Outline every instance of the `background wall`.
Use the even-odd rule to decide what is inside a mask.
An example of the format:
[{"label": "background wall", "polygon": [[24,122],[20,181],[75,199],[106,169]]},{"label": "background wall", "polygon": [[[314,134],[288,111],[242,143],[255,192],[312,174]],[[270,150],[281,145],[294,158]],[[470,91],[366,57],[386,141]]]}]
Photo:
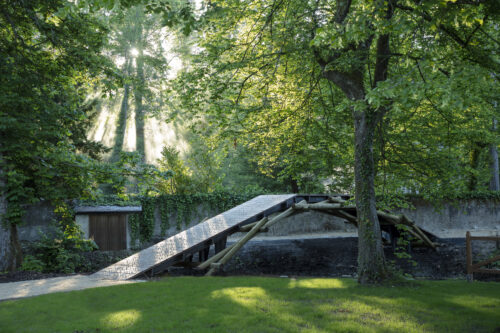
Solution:
[{"label": "background wall", "polygon": [[416,209],[405,209],[400,211],[413,219],[418,225],[432,232],[438,236],[446,238],[465,237],[465,230],[479,232],[498,231],[500,235],[500,202],[491,200],[464,200],[454,203],[447,203],[439,207],[435,207],[430,203],[426,201],[415,199],[412,202]]},{"label": "background wall", "polygon": [[[406,209],[399,211],[406,214],[420,226],[442,238],[463,238],[467,230],[473,231],[477,234],[500,234],[500,203],[495,201],[477,200],[463,200],[457,203],[446,203],[439,207],[435,207],[431,203],[421,200],[413,200],[414,209]],[[306,212],[286,218],[272,227],[269,232],[260,234],[259,238],[301,235],[314,235],[336,233],[357,233],[356,228],[340,219],[329,215],[316,212]],[[20,239],[30,241],[38,239],[39,232],[50,233],[52,229],[51,223],[55,218],[52,207],[44,202],[30,207],[23,219],[24,223],[19,229]],[[175,234],[180,231],[177,227],[176,214],[172,214],[169,222],[170,226],[166,231],[165,235],[162,235],[159,209],[155,210],[155,229],[154,233],[156,240]],[[219,213],[200,206],[192,215],[189,225],[182,225],[181,231]]]},{"label": "background wall", "polygon": [[[421,227],[441,238],[463,238],[467,230],[480,234],[500,234],[500,203],[492,200],[464,200],[457,202],[450,202],[437,206],[424,200],[416,199],[412,201],[414,208],[395,211],[397,213],[403,213],[412,219]],[[289,217],[273,226],[267,233],[259,234],[260,238],[311,234],[346,233],[357,233],[356,228],[339,218],[325,214],[311,211]],[[182,225],[182,231],[200,222],[205,218],[213,217],[219,213],[199,207],[192,215],[193,217],[188,225]],[[155,237],[161,237],[160,216],[158,208],[155,214]],[[170,227],[165,235],[172,235],[180,231],[176,229],[176,214],[170,218]]]},{"label": "background wall", "polygon": [[20,241],[34,241],[40,239],[40,232],[47,234],[51,234],[55,228],[56,215],[53,213],[54,207],[46,202],[42,202],[37,204],[29,206],[23,218],[23,224],[18,228],[19,236]]}]

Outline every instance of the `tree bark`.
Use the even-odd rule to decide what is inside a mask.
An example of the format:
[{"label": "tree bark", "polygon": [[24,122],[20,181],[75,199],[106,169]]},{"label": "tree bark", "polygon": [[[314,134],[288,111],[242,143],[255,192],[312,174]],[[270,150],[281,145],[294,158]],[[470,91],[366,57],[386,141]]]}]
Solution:
[{"label": "tree bark", "polygon": [[[362,111],[353,111],[355,130],[355,193],[358,223],[358,281],[363,284],[379,283],[390,276],[386,266],[379,222],[376,209],[376,202],[374,180],[375,172],[373,154],[373,143],[376,124],[383,115],[381,111],[368,110]],[[360,79],[346,84],[338,85],[351,100],[364,100],[364,89]],[[325,76],[334,83],[338,82],[342,79],[334,72],[326,72]]]},{"label": "tree bark", "polygon": [[2,223],[0,226],[0,272],[7,271],[9,267],[8,263],[10,262],[10,229],[5,227],[6,226]]},{"label": "tree bark", "polygon": [[111,157],[111,161],[114,162],[118,161],[120,153],[123,149],[123,146],[125,134],[128,115],[128,110],[129,88],[130,90],[129,84],[125,83],[124,86],[124,92],[119,115],[118,124],[115,134],[115,141]]},{"label": "tree bark", "polygon": [[[6,212],[7,207],[7,203],[5,193],[5,181],[3,175],[3,170],[1,164],[0,165],[0,227],[0,271],[6,271],[9,267],[8,263],[11,261],[10,240],[10,229],[4,220],[4,215]],[[2,158],[0,152],[0,163],[1,163]]]},{"label": "tree bark", "polygon": [[[373,142],[376,125],[384,118],[384,109],[375,110],[368,107],[364,110],[360,111],[353,110],[353,116],[355,128],[355,194],[357,210],[358,228],[358,281],[363,284],[372,283],[378,283],[390,277],[386,264],[383,249],[380,226],[377,214],[374,180],[375,176],[375,170],[373,154]],[[367,61],[367,55],[371,45],[372,36],[365,41],[354,45],[349,45],[345,52],[350,52],[354,51],[358,58],[358,66],[351,68],[346,72],[342,72],[334,70],[326,70],[328,63],[336,60],[341,56],[341,52],[332,55],[326,60],[319,56],[320,52],[316,53],[317,59],[324,71],[324,76],[342,90],[346,97],[354,101],[364,101],[366,94],[364,83]],[[388,72],[390,54],[389,35],[378,36],[376,51],[376,60],[373,87],[376,87],[378,82],[386,80]],[[351,1],[337,1],[336,24],[344,24],[350,10]],[[381,5],[386,5],[386,20],[392,19],[393,11],[392,1],[386,2],[381,1]]]},{"label": "tree bark", "polygon": [[22,250],[18,239],[17,226],[4,220],[5,213],[7,212],[8,202],[6,196],[6,181],[4,175],[4,171],[2,167],[3,157],[0,152],[0,271],[14,271],[22,264]]},{"label": "tree bark", "polygon": [[[134,86],[135,108],[136,137],[136,151],[142,155],[143,161],[145,161],[145,145],[144,122],[143,93],[144,89],[144,65],[143,52],[141,43],[137,43],[139,44],[139,54],[136,59],[136,80]],[[139,41],[143,40],[142,39],[142,23],[137,23],[141,26],[138,33]]]},{"label": "tree bark", "polygon": [[361,283],[377,283],[382,281],[389,276],[385,262],[379,221],[376,209],[376,205],[374,180],[373,140],[376,122],[376,115],[368,111],[354,113],[355,133],[355,184],[356,202],[358,226],[358,281]]}]

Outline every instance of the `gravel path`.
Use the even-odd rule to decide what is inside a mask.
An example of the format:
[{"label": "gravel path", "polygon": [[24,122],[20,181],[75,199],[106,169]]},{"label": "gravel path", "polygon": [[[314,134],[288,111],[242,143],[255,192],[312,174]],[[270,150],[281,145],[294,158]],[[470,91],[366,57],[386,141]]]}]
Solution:
[{"label": "gravel path", "polygon": [[140,280],[125,281],[107,280],[98,279],[83,275],[73,275],[75,276],[50,278],[46,279],[5,283],[0,283],[0,301],[28,297],[58,292],[66,292],[76,290],[81,290],[90,288],[103,287],[130,283],[145,282]]}]

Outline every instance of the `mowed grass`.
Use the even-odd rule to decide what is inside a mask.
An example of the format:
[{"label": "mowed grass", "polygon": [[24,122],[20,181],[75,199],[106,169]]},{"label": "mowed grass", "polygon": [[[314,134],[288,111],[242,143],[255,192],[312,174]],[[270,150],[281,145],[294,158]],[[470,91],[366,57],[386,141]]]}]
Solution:
[{"label": "mowed grass", "polygon": [[450,280],[446,281],[420,281],[414,286],[364,287],[349,279],[230,277],[200,278],[192,277],[175,277],[158,281],[54,294],[0,303],[0,332],[341,332],[500,332],[500,283],[487,283]]}]

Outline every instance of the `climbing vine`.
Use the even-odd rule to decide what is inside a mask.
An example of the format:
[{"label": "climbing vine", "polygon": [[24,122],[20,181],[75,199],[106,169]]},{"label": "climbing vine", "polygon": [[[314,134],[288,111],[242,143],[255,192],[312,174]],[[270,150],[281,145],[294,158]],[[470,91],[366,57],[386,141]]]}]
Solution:
[{"label": "climbing vine", "polygon": [[147,197],[143,197],[141,200],[142,210],[139,221],[140,221],[140,226],[139,239],[141,243],[145,243],[151,239],[154,233],[155,221],[155,210],[156,206],[154,200],[151,200]]},{"label": "climbing vine", "polygon": [[[115,205],[128,206],[141,204],[143,212],[129,215],[129,223],[132,245],[134,246],[151,241],[154,234],[156,219],[158,218],[161,237],[168,236],[168,230],[173,226],[171,222],[175,221],[176,230],[181,230],[194,221],[200,222],[208,216],[202,214],[218,214],[253,198],[262,193],[246,192],[237,194],[223,191],[208,193],[184,194],[167,194],[156,196],[150,196],[136,197],[129,201],[125,201],[108,197],[93,205]],[[416,196],[401,195],[382,198],[379,198],[378,205],[386,209],[392,209],[396,207],[411,208],[411,199]],[[458,200],[465,198],[469,199],[498,200],[500,196],[496,193],[486,192],[475,193],[456,195]],[[406,256],[403,250],[408,244],[400,244],[401,256]],[[92,205],[89,201],[84,205]]]},{"label": "climbing vine", "polygon": [[146,196],[140,200],[143,212],[129,215],[128,222],[130,230],[131,242],[132,247],[138,246],[137,241],[141,244],[147,242],[151,240],[154,233],[155,221],[155,210],[156,206],[154,201],[149,200]]},{"label": "climbing vine", "polygon": [[131,246],[134,247],[136,246],[140,236],[140,230],[139,232],[140,226],[140,218],[139,214],[130,214],[128,218],[128,223],[130,230],[131,242]]},{"label": "climbing vine", "polygon": [[175,220],[175,226],[178,231],[189,225],[194,220],[200,222],[205,218],[204,213],[218,214],[235,206],[251,199],[261,193],[250,193],[236,194],[223,191],[218,192],[175,195],[173,194],[168,194],[157,196],[146,196],[138,198],[136,201],[140,202],[142,209],[142,213],[132,214],[129,217],[129,223],[132,245],[133,246],[151,241],[154,234],[155,224],[155,212],[158,212],[160,231],[162,237],[167,236],[168,230],[172,227],[171,222]]},{"label": "climbing vine", "polygon": [[160,215],[160,220],[161,236],[165,236],[167,231],[170,227],[170,216],[169,212],[171,211],[172,207],[172,199],[166,196],[159,196],[157,202],[158,201],[157,205],[158,204]]}]

